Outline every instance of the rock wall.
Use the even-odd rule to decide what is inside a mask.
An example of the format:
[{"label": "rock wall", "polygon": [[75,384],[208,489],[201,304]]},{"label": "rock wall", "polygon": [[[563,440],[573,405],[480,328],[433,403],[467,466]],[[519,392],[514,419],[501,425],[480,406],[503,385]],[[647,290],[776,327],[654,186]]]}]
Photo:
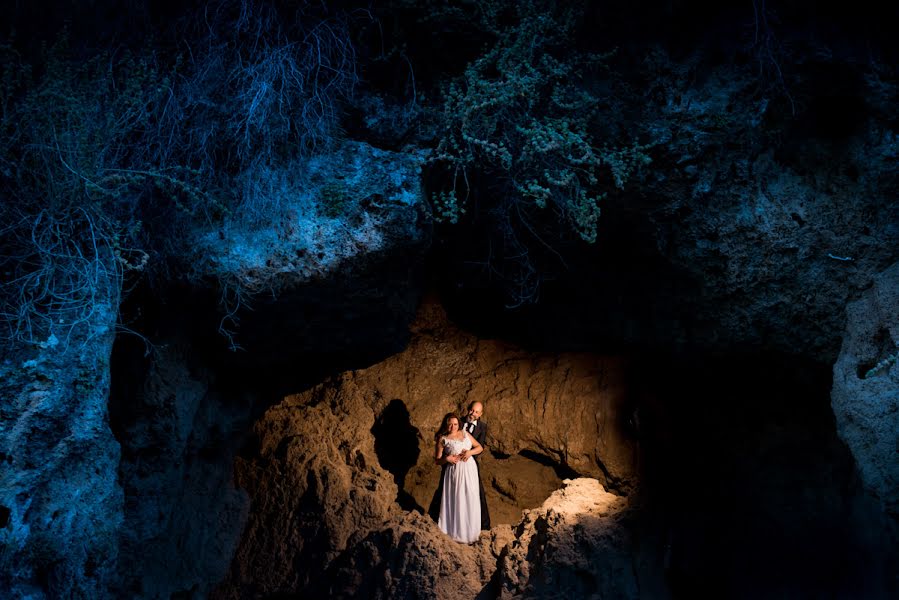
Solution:
[{"label": "rock wall", "polygon": [[353,385],[364,391],[379,414],[393,401],[399,401],[407,409],[409,426],[415,429],[417,459],[405,479],[418,504],[427,508],[437,477],[433,463],[434,435],[445,412],[461,413],[472,400],[484,403],[484,420],[488,425],[487,449],[495,456],[482,459],[482,476],[489,489],[493,477],[489,466],[503,462],[496,457],[516,457],[520,452],[539,454],[579,474],[597,478],[623,492],[636,485],[636,448],[627,425],[632,411],[627,394],[624,363],[620,358],[571,353],[554,355],[532,353],[503,342],[477,339],[450,324],[438,303],[425,302],[412,329],[414,336],[405,350],[368,369],[352,372]]},{"label": "rock wall", "polygon": [[[446,412],[462,413],[469,402],[477,400],[484,404],[484,420],[488,425],[487,453],[479,462],[490,505],[496,507],[500,523],[517,523],[521,509],[536,505],[560,483],[551,466],[541,466],[520,456],[541,458],[565,472],[594,477],[623,493],[636,486],[637,451],[628,425],[632,409],[627,393],[623,360],[616,358],[582,354],[545,355],[528,352],[507,343],[478,339],[449,324],[441,306],[431,300],[422,305],[407,349],[367,369],[345,373],[336,384],[343,394],[362,394],[381,424],[373,429],[380,442],[391,447],[379,453],[410,457],[394,465],[386,465],[409,497],[410,506],[428,509],[440,472],[433,464],[434,434]],[[520,476],[530,470],[533,479]]]},{"label": "rock wall", "polygon": [[185,342],[171,342],[155,348],[151,357],[116,350],[116,372],[123,381],[118,381],[110,405],[117,437],[121,440],[122,456],[119,471],[125,497],[124,518],[120,535],[119,569],[112,593],[120,597],[165,598],[183,592],[205,598],[213,584],[225,576],[246,518],[248,500],[246,494],[234,487],[232,467],[233,445],[249,419],[248,408],[234,409],[210,384],[215,380],[209,371],[190,369],[197,364],[196,349]]},{"label": "rock wall", "polygon": [[899,262],[877,275],[872,287],[858,300],[848,305],[846,331],[840,355],[833,368],[834,379],[831,400],[839,434],[853,453],[865,488],[877,498],[892,524],[894,540],[899,532],[899,461],[896,454],[899,449],[899,342]]},{"label": "rock wall", "polygon": [[695,312],[676,315],[689,324],[685,336],[704,346],[759,346],[831,362],[839,351],[844,305],[869,286],[873,275],[895,261],[899,238],[899,208],[894,200],[899,184],[894,166],[897,150],[890,117],[882,105],[894,101],[895,89],[880,85],[877,76],[858,65],[835,61],[824,69],[810,57],[798,58],[791,68],[803,81],[804,105],[792,112],[776,89],[759,95],[756,73],[743,68],[709,66],[709,56],[699,52],[679,63],[660,53],[650,59],[658,70],[652,71],[659,95],[645,106],[645,132],[655,137],[659,154],[639,193],[647,201],[638,208],[652,224],[654,241],[661,256],[678,271],[690,296],[677,300]]},{"label": "rock wall", "polygon": [[[503,229],[488,222],[494,211],[482,208],[466,236],[441,245],[447,278],[445,292],[452,316],[472,331],[545,347],[572,348],[634,348],[647,352],[667,351],[679,353],[760,348],[832,363],[839,353],[846,305],[870,286],[873,276],[899,259],[899,181],[895,167],[897,146],[893,112],[898,89],[870,64],[837,61],[824,65],[799,51],[791,71],[802,83],[802,103],[793,114],[780,90],[760,90],[758,72],[728,45],[722,48],[705,38],[687,52],[673,57],[661,46],[636,47],[613,62],[613,69],[627,74],[626,83],[602,82],[613,90],[606,130],[595,132],[596,139],[614,138],[622,131],[645,144],[652,161],[632,177],[625,192],[610,191],[603,201],[596,245],[550,244],[559,257],[539,263],[544,283],[539,305],[508,310],[506,302],[495,301],[503,282],[484,264],[503,262],[488,249],[502,247]],[[529,250],[538,257],[542,249],[536,242]]]},{"label": "rock wall", "polygon": [[17,348],[18,352],[9,352],[0,368],[0,547],[0,596],[7,598],[102,598],[115,578],[119,531],[123,518],[123,494],[116,475],[121,451],[110,429],[107,408],[110,379],[109,362],[117,317],[116,294],[104,297],[98,292],[98,300],[88,321],[55,328],[48,339],[37,348]]},{"label": "rock wall", "polygon": [[[149,346],[134,339],[120,339],[115,358],[116,384],[110,402],[115,429],[123,448],[120,474],[126,497],[115,595],[153,598],[184,594],[204,597],[226,575],[248,517],[248,494],[235,486],[234,456],[258,416],[284,396],[284,388],[296,389],[329,373],[397,351],[403,344],[419,298],[421,262],[430,239],[429,218],[419,190],[418,161],[415,155],[382,151],[363,143],[347,142],[332,152],[266,175],[265,198],[256,198],[272,208],[270,221],[258,223],[234,215],[217,229],[194,232],[196,257],[189,282],[162,290],[138,290],[122,309],[127,318],[139,318]],[[234,312],[222,320],[220,296]],[[243,473],[240,486],[253,488]]]},{"label": "rock wall", "polygon": [[[214,595],[220,598],[262,597],[272,594],[324,594],[347,598],[360,593],[373,597],[496,596],[504,584],[512,596],[553,589],[631,589],[619,571],[579,587],[574,576],[553,580],[552,569],[595,570],[604,563],[592,560],[610,551],[605,522],[580,527],[573,517],[541,516],[512,531],[523,506],[503,514],[510,522],[498,525],[473,548],[461,546],[445,537],[427,517],[400,509],[397,499],[421,510],[429,504],[441,470],[433,464],[433,432],[446,412],[475,399],[485,403],[485,421],[490,424],[487,445],[501,457],[480,464],[490,505],[500,507],[501,494],[520,481],[523,499],[538,507],[545,498],[528,493],[527,472],[490,471],[503,460],[528,460],[516,454],[522,450],[540,453],[582,473],[596,475],[623,488],[636,485],[635,448],[620,425],[625,419],[626,393],[620,360],[577,355],[539,356],[499,342],[481,341],[452,327],[438,305],[427,302],[413,326],[413,338],[407,350],[366,369],[344,373],[301,394],[290,396],[267,412],[254,426],[255,440],[235,462],[236,483],[249,494],[252,509],[229,575]],[[609,502],[620,509],[625,501],[607,492],[594,480],[591,489],[558,497],[560,503],[572,494],[585,496],[561,512],[592,514],[589,520],[612,513]],[[515,538],[525,549],[546,536],[547,523],[559,549],[540,553],[518,550],[506,563],[508,585],[497,578],[497,561],[511,552],[505,547]],[[568,546],[593,548],[597,554],[574,564],[576,552]],[[529,575],[530,563],[555,565]],[[629,542],[619,538],[612,546],[624,548]]]}]

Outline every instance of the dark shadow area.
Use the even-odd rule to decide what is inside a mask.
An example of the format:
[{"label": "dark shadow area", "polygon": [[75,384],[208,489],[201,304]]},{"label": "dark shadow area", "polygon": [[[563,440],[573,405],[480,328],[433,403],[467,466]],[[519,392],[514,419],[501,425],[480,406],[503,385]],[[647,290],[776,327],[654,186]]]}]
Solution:
[{"label": "dark shadow area", "polygon": [[641,508],[635,526],[643,548],[657,547],[656,562],[664,571],[672,598],[848,597],[881,598],[894,597],[891,562],[895,560],[881,525],[882,514],[860,488],[852,456],[838,437],[830,404],[831,371],[828,366],[791,357],[751,353],[737,353],[715,356],[655,357],[639,367],[638,383],[642,472]]},{"label": "dark shadow area", "polygon": [[405,510],[415,510],[423,514],[424,510],[404,488],[406,475],[411,468],[417,463],[420,453],[418,441],[419,434],[418,429],[411,425],[409,413],[404,403],[398,399],[393,399],[385,408],[379,416],[371,431],[375,439],[375,450],[381,467],[391,472],[398,487],[397,503]]},{"label": "dark shadow area", "polygon": [[552,467],[559,479],[575,478],[580,477],[580,474],[569,466],[555,460],[544,454],[528,450],[521,450],[518,455],[542,465]]},{"label": "dark shadow area", "polygon": [[[214,584],[233,558],[229,553],[242,532],[246,499],[234,488],[233,467],[236,456],[255,454],[258,441],[251,428],[264,412],[290,394],[299,393],[341,372],[370,366],[402,349],[409,339],[408,324],[419,301],[418,268],[387,254],[370,260],[371,279],[347,272],[274,298],[261,298],[239,312],[239,321],[224,324],[237,330],[233,339],[241,348],[230,350],[228,338],[219,332],[223,317],[217,289],[143,281],[129,294],[122,307],[121,323],[141,335],[122,334],[116,339],[111,359],[110,426],[121,447],[119,477],[124,493],[124,516],[118,561],[121,584],[114,592],[122,597],[165,596],[198,581],[202,590]],[[176,561],[177,547],[209,547],[196,561]],[[392,432],[393,412],[383,421]]]}]

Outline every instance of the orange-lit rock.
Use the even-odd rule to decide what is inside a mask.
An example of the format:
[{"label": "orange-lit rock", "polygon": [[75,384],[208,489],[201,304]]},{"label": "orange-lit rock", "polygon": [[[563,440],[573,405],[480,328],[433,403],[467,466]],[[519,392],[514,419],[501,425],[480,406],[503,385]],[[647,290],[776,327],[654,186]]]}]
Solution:
[{"label": "orange-lit rock", "polygon": [[614,598],[639,598],[640,593],[633,567],[632,549],[628,533],[616,517],[626,506],[624,498],[609,493],[594,479],[580,478],[575,480],[565,480],[563,488],[553,493],[540,508],[526,511],[515,532],[516,537],[500,561],[501,598],[538,597],[582,598],[587,597]]},{"label": "orange-lit rock", "polygon": [[[257,444],[236,461],[236,483],[251,496],[250,516],[228,577],[214,594],[220,599],[284,593],[402,597],[453,597],[453,590],[472,598],[488,585],[498,594],[497,564],[505,551],[503,585],[513,594],[527,589],[526,562],[535,559],[508,549],[517,536],[534,537],[535,518],[558,524],[559,546],[606,543],[605,533],[589,529],[585,537],[574,516],[558,521],[550,515],[584,512],[593,522],[624,503],[594,480],[589,490],[581,483],[555,495],[515,531],[508,526],[518,522],[521,509],[540,505],[561,482],[552,468],[518,455],[522,449],[551,458],[580,473],[597,476],[626,488],[635,484],[634,448],[619,424],[626,422],[626,394],[621,361],[588,355],[536,355],[500,342],[480,340],[453,327],[438,306],[426,304],[415,326],[412,342],[405,351],[367,369],[344,373],[270,408],[254,427]],[[426,516],[402,510],[396,502],[400,483],[407,502],[426,509],[441,472],[433,463],[433,432],[443,415],[473,400],[483,401],[490,430],[487,446],[503,454],[485,455],[480,468],[494,514],[493,529],[471,548],[452,541]],[[561,555],[541,556],[539,560],[561,560]],[[529,547],[528,540],[510,548]],[[541,590],[555,585],[543,580]]]},{"label": "orange-lit rock", "polygon": [[[445,412],[462,412],[469,401],[484,402],[484,420],[489,426],[487,449],[513,456],[524,450],[543,455],[583,475],[593,477],[625,491],[635,486],[636,449],[626,430],[630,414],[622,360],[585,354],[542,355],[528,352],[504,342],[478,339],[450,325],[440,305],[425,303],[413,328],[413,338],[406,350],[370,368],[345,376],[360,391],[368,390],[369,400],[378,413],[390,402],[398,399],[408,411],[410,425],[418,430],[419,457],[406,478],[406,486],[419,505],[427,507],[440,473],[433,465],[433,435]],[[482,479],[489,484],[496,470],[502,479],[503,460],[482,459]],[[559,480],[549,471],[542,476],[546,493],[557,487]],[[489,485],[495,504],[502,502],[499,492]]]},{"label": "orange-lit rock", "polygon": [[342,394],[340,389],[322,385],[302,395],[289,397],[268,411],[255,427],[258,445],[250,458],[235,460],[236,484],[247,491],[251,499],[250,515],[228,577],[217,593],[220,598],[240,598],[306,589],[315,584],[332,560],[374,528],[382,526],[395,509],[396,487],[389,474],[377,465],[370,428],[375,415],[359,394]]}]

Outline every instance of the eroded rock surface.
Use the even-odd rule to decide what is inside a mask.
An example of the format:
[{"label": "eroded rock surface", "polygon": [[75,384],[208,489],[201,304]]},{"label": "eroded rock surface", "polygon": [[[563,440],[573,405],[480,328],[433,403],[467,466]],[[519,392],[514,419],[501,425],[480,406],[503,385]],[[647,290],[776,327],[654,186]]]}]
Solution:
[{"label": "eroded rock surface", "polygon": [[[209,387],[210,373],[191,372],[191,348],[185,343],[155,347],[152,357],[129,357],[123,352],[116,356],[119,372],[126,381],[117,381],[110,408],[123,451],[119,472],[125,495],[124,523],[121,529],[118,577],[113,595],[147,598],[166,598],[178,593],[193,593],[205,598],[213,584],[225,576],[246,519],[248,500],[245,493],[234,488],[233,477],[231,439],[234,429],[240,430],[249,417],[223,403],[220,395]],[[140,378],[135,375],[142,363],[147,369]]]},{"label": "eroded rock surface", "polygon": [[581,478],[574,480],[565,480],[563,488],[555,492],[537,509],[525,511],[522,521],[515,529],[516,538],[503,554],[500,563],[501,598],[544,598],[549,597],[572,598],[639,598],[640,594],[633,567],[632,544],[628,533],[616,517],[626,507],[626,500],[608,492],[594,479]]},{"label": "eroded rock surface", "polygon": [[[412,343],[404,352],[367,369],[343,373],[268,410],[255,426],[256,442],[236,460],[236,483],[249,494],[252,508],[229,575],[214,595],[220,598],[248,598],[277,594],[318,594],[342,597],[496,597],[504,584],[508,596],[528,595],[543,589],[575,590],[577,576],[555,579],[547,573],[557,568],[576,572],[595,559],[627,544],[626,538],[612,540],[604,518],[622,508],[624,500],[605,491],[595,479],[553,497],[515,531],[500,523],[471,548],[451,541],[425,515],[400,509],[401,486],[420,510],[429,504],[441,470],[433,464],[433,431],[445,412],[476,398],[484,402],[491,425],[488,443],[512,455],[507,459],[493,458],[482,463],[482,478],[493,494],[488,501],[498,507],[500,491],[539,506],[542,482],[533,486],[501,468],[492,476],[489,462],[528,460],[516,453],[524,448],[605,478],[607,468],[618,483],[635,484],[632,447],[616,425],[625,396],[618,360],[576,355],[540,357],[501,343],[480,341],[453,328],[437,305],[426,303],[415,325]],[[605,577],[591,575],[582,589],[631,589],[615,569]],[[508,555],[506,584],[497,579],[497,563]],[[557,477],[550,467],[530,462],[549,482]],[[542,428],[533,426],[545,411],[550,417]],[[523,538],[512,554],[507,546],[516,538]],[[572,563],[584,547],[593,549]],[[558,541],[544,548],[547,535]],[[586,520],[578,526],[580,512]]]},{"label": "eroded rock surface", "polygon": [[0,559],[0,595],[4,598],[102,598],[114,578],[118,548],[118,533],[123,517],[123,495],[117,477],[120,449],[110,429],[106,403],[110,382],[109,362],[116,322],[115,292],[104,300],[98,291],[98,301],[88,320],[70,326],[60,325],[39,348],[11,352],[0,368]]},{"label": "eroded rock surface", "polygon": [[[325,354],[378,345],[392,339],[395,352],[406,337],[408,320],[413,314],[420,295],[419,272],[431,239],[431,217],[421,189],[419,154],[383,151],[362,142],[346,141],[332,152],[318,155],[299,163],[281,165],[279,170],[254,174],[259,180],[243,192],[252,201],[268,207],[259,221],[235,214],[220,227],[197,233],[192,280],[212,280],[221,291],[222,304],[227,313],[220,329],[224,332],[237,332],[232,344],[250,352],[245,359],[265,366],[285,361],[283,347],[290,346],[295,354],[306,348],[311,352]],[[379,323],[378,336],[366,335]]]},{"label": "eroded rock surface", "polygon": [[379,466],[371,426],[376,414],[351,379],[345,378],[342,386],[323,385],[290,398],[269,410],[256,426],[259,445],[251,450],[252,456],[236,460],[236,479],[253,500],[249,520],[229,575],[212,597],[219,598],[258,598],[281,594],[339,597],[404,598],[497,597],[526,597],[550,591],[603,590],[631,596],[632,576],[625,571],[629,541],[613,517],[625,507],[625,499],[605,492],[595,479],[578,479],[546,500],[541,508],[528,512],[518,529],[500,524],[471,546],[456,543],[443,534],[427,516],[402,510],[395,501],[397,490],[391,474]]},{"label": "eroded rock surface", "polygon": [[[461,413],[470,401],[484,402],[484,420],[488,425],[487,450],[496,454],[481,461],[483,483],[488,489],[488,503],[499,506],[503,501],[503,481],[509,479],[502,466],[492,473],[491,467],[503,463],[502,456],[515,456],[524,451],[543,456],[580,474],[597,478],[625,492],[636,484],[636,448],[626,428],[630,412],[621,359],[582,354],[542,355],[528,352],[504,342],[478,339],[449,324],[440,305],[425,302],[413,327],[413,337],[407,349],[368,369],[350,374],[355,387],[365,390],[379,415],[390,402],[401,402],[408,412],[408,426],[416,430],[417,443],[407,451],[420,453],[405,478],[405,486],[419,505],[427,508],[440,473],[433,465],[434,435],[445,412]],[[543,481],[559,482],[554,474],[544,473]]]},{"label": "eroded rock surface", "polygon": [[876,496],[893,523],[894,535],[899,531],[899,461],[896,454],[899,449],[899,336],[899,262],[877,276],[873,287],[859,300],[848,305],[846,332],[840,356],[833,368],[834,380],[831,399],[839,434],[853,453],[866,489]]},{"label": "eroded rock surface", "polygon": [[[801,109],[791,113],[766,94],[759,95],[755,75],[750,69],[717,69],[696,85],[691,78],[705,69],[701,54],[679,64],[657,55],[663,94],[647,106],[646,132],[654,135],[662,151],[642,190],[652,206],[644,205],[660,255],[676,269],[687,296],[676,300],[680,307],[658,306],[662,312],[684,321],[683,339],[705,346],[736,345],[760,346],[829,362],[837,356],[842,333],[843,306],[869,286],[873,275],[895,261],[899,241],[899,208],[894,200],[899,184],[894,166],[898,150],[888,114],[882,107],[894,102],[895,89],[881,86],[874,75],[854,65],[835,61],[824,74],[813,61],[793,66],[810,89],[818,89]],[[822,117],[834,110],[833,120]]]}]

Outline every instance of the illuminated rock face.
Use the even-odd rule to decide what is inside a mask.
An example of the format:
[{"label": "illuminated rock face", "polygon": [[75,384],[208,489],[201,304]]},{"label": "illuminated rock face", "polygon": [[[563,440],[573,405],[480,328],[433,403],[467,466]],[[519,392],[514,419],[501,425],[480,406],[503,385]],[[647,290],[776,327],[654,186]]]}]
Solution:
[{"label": "illuminated rock face", "polygon": [[389,473],[378,466],[370,430],[375,414],[359,394],[340,394],[340,388],[319,386],[304,394],[290,397],[267,412],[254,428],[258,446],[251,458],[237,459],[235,465],[236,481],[251,497],[251,511],[228,583],[231,597],[245,597],[257,590],[267,593],[289,590],[305,590],[320,584],[319,579],[333,560],[370,530],[381,525],[393,513],[396,488]]},{"label": "illuminated rock face", "polygon": [[833,369],[834,382],[831,397],[838,433],[852,451],[865,487],[872,492],[891,519],[895,535],[899,530],[899,464],[897,460],[897,432],[899,428],[899,298],[899,264],[895,264],[875,278],[873,286],[861,299],[847,306],[847,327],[840,355]]},{"label": "illuminated rock face", "polygon": [[[627,538],[608,534],[616,528],[609,518],[623,508],[624,500],[605,491],[596,479],[570,487],[543,503],[560,481],[551,467],[527,459],[540,453],[584,474],[595,474],[624,487],[636,485],[633,451],[625,433],[616,428],[626,396],[618,360],[575,355],[544,358],[501,343],[478,340],[453,328],[436,305],[426,303],[413,329],[413,340],[405,351],[367,369],[345,373],[269,409],[254,427],[256,442],[235,462],[236,483],[250,495],[250,516],[230,572],[215,594],[222,599],[281,593],[407,597],[474,597],[487,587],[494,594],[519,595],[537,591],[580,590],[577,572],[592,564],[607,568],[590,553],[577,558],[584,547],[605,554],[610,543],[624,554]],[[441,472],[433,463],[433,431],[444,414],[472,400],[483,401],[490,431],[486,445],[504,454],[486,455],[481,468],[496,526],[471,548],[451,541],[428,517],[401,509],[396,498],[409,507],[427,508]],[[584,585],[586,589],[631,590],[630,579],[615,572]],[[548,564],[571,577],[552,578],[535,561]],[[528,550],[539,539],[542,548],[547,535],[557,540],[535,555]],[[544,505],[516,528],[521,509]],[[505,462],[528,467],[511,473]],[[548,418],[537,426],[544,411]]]},{"label": "illuminated rock face", "polygon": [[[433,464],[434,434],[446,412],[462,414],[471,401],[482,401],[484,409],[483,421],[488,424],[487,452],[480,463],[490,505],[499,507],[516,496],[533,498],[536,492],[539,502],[560,483],[555,474],[521,462],[519,453],[548,459],[567,472],[594,477],[624,492],[636,485],[636,450],[627,430],[631,410],[623,375],[623,362],[617,358],[583,354],[539,355],[502,342],[478,339],[450,325],[438,304],[425,303],[413,328],[413,337],[406,350],[368,369],[352,373],[352,382],[362,390],[366,390],[379,413],[391,402],[400,402],[408,410],[408,425],[416,431],[418,457],[404,476],[405,487],[419,506],[428,507],[440,472]],[[534,480],[552,483],[532,490],[514,474],[522,468],[534,470]],[[517,522],[520,509],[538,504],[519,505],[506,523]]]},{"label": "illuminated rock face", "polygon": [[516,537],[500,560],[501,598],[556,596],[566,598],[600,597],[639,598],[640,593],[633,567],[632,549],[628,534],[615,517],[625,508],[626,500],[608,492],[594,479],[581,478],[574,480],[565,480],[563,488],[555,492],[537,509],[525,511],[521,522],[515,530]]},{"label": "illuminated rock face", "polygon": [[97,296],[101,299],[82,323],[54,326],[48,339],[36,347],[14,348],[0,366],[0,549],[0,598],[104,598],[108,585],[114,580],[119,532],[123,518],[123,492],[116,476],[121,450],[110,428],[106,402],[110,384],[109,362],[116,322],[115,291],[106,296],[98,289]]}]

